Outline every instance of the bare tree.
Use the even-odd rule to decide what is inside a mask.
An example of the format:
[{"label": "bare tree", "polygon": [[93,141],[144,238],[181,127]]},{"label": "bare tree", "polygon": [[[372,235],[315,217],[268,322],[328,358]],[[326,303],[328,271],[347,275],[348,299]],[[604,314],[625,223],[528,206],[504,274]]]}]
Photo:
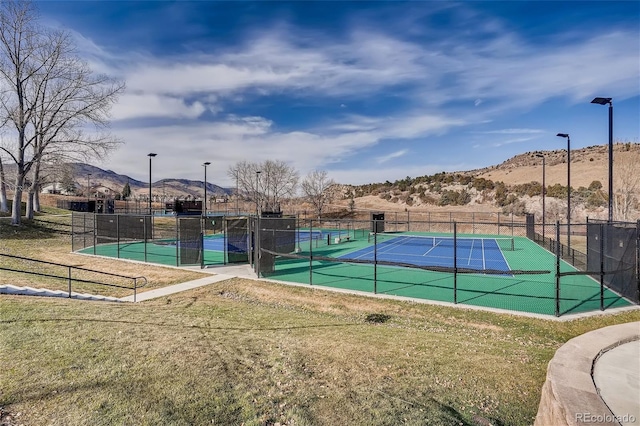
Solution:
[{"label": "bare tree", "polygon": [[302,188],[304,195],[313,206],[319,219],[320,218],[324,207],[332,199],[333,193],[330,189],[336,184],[333,180],[328,178],[326,170],[314,170],[309,173],[302,183]]},{"label": "bare tree", "polygon": [[264,182],[263,186],[265,194],[265,198],[264,209],[271,211],[281,211],[280,203],[282,199],[292,197],[295,193],[299,178],[299,173],[292,167],[280,160],[267,160],[261,165]]},{"label": "bare tree", "polygon": [[9,212],[7,200],[6,181],[4,167],[2,160],[2,156],[0,156],[0,212]]},{"label": "bare tree", "polygon": [[266,210],[279,211],[281,202],[287,197],[291,197],[295,194],[299,178],[298,172],[291,166],[280,160],[267,160],[262,163],[252,163],[245,161],[241,161],[228,168],[227,174],[230,178],[236,180],[238,189],[237,190],[256,203],[256,210]]},{"label": "bare tree", "polygon": [[[104,155],[119,142],[108,135],[85,135],[82,129],[89,124],[102,131],[108,123],[108,115],[110,108],[124,88],[124,84],[103,76],[93,74],[86,63],[76,55],[70,35],[64,31],[52,31],[38,26],[38,14],[29,2],[7,1],[1,3],[0,10],[0,116],[3,124],[9,124],[16,129],[12,145],[0,147],[16,164],[14,199],[12,214],[12,224],[20,224],[20,202],[25,188],[29,193],[27,208],[27,217],[33,216],[35,194],[39,193],[41,162],[50,154],[58,157],[66,155],[72,158]],[[31,177],[29,188],[25,186],[29,173]]]},{"label": "bare tree", "polygon": [[614,182],[614,197],[613,201],[614,213],[613,217],[617,220],[626,221],[632,220],[636,211],[640,194],[640,173],[638,173],[638,164],[640,164],[640,147],[636,144],[628,144],[630,150],[622,152],[618,152],[615,159]]}]

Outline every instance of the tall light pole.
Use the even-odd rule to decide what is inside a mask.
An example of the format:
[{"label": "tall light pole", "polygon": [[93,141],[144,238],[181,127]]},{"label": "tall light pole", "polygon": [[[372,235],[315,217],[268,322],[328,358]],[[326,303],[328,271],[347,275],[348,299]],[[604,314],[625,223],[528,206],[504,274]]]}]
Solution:
[{"label": "tall light pole", "polygon": [[237,168],[236,171],[236,215],[239,215],[239,168]]},{"label": "tall light pole", "polygon": [[149,160],[149,201],[148,205],[149,211],[149,215],[152,215],[152,158],[156,156],[158,154],[154,153],[150,153],[148,154]]},{"label": "tall light pole", "polygon": [[203,214],[206,218],[207,214],[207,166],[211,164],[210,162],[205,162],[204,164],[203,162],[204,170],[204,197],[203,208],[204,206]]},{"label": "tall light pole", "polygon": [[269,168],[267,168],[266,175],[266,199],[265,208],[269,211],[273,211],[273,210],[270,206],[269,190],[270,182],[270,172]]},{"label": "tall light pole", "polygon": [[570,217],[571,213],[570,204],[571,196],[570,173],[570,164],[571,160],[570,155],[570,135],[565,133],[558,133],[557,136],[562,137],[567,139],[567,193],[568,191],[567,198],[567,245],[569,253],[570,251]]},{"label": "tall light pole", "polygon": [[546,172],[545,174],[546,159],[543,154],[536,154],[536,157],[542,158],[543,171],[542,180],[542,199],[543,205],[542,210],[542,232],[543,243],[544,245],[545,235],[546,219],[545,221],[546,213],[545,199],[546,191],[546,182],[545,178]]},{"label": "tall light pole", "polygon": [[259,176],[261,172],[262,171],[256,171],[256,190],[255,194],[256,202],[256,213],[259,218],[260,213],[259,212],[259,203],[258,196],[259,180]]},{"label": "tall light pole", "polygon": [[608,220],[610,224],[613,220],[613,150],[613,111],[612,98],[608,98],[596,97],[590,102],[595,104],[604,105],[609,104],[609,130],[608,153],[608,202]]},{"label": "tall light pole", "polygon": [[[90,201],[90,178],[92,175],[93,174],[89,173],[87,175],[87,202],[89,203]],[[87,205],[87,209],[89,209],[89,205],[88,203]]]}]

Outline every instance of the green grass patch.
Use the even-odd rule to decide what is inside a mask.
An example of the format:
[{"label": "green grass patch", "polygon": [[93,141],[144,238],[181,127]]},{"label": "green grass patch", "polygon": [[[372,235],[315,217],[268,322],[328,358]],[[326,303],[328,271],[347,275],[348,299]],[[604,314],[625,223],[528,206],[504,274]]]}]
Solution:
[{"label": "green grass patch", "polygon": [[[528,425],[534,422],[547,365],[555,352],[566,340],[597,328],[640,320],[640,310],[562,322],[389,300],[376,299],[242,279],[235,279],[140,304],[114,303],[0,295],[0,357],[2,364],[0,395],[0,414],[19,415],[18,424],[156,425],[161,424],[328,425],[343,424],[386,425],[390,424],[441,425]],[[20,227],[0,228],[0,252],[127,273],[141,273],[149,278],[151,288],[200,277],[199,273],[71,254],[69,237],[47,227],[29,223]],[[17,278],[0,273],[0,282]]]},{"label": "green grass patch", "polygon": [[133,305],[54,299],[0,296],[0,357],[3,361],[3,383],[0,406],[12,413],[22,412],[20,421],[26,424],[235,424],[256,425],[271,424],[326,425],[342,424],[527,425],[533,423],[548,362],[558,347],[572,337],[603,326],[640,320],[639,311],[566,322],[560,322],[345,295],[247,280],[236,279],[159,300]]},{"label": "green grass patch", "polygon": [[[71,269],[72,291],[116,297],[132,295],[132,290],[95,284],[96,282],[124,287],[132,287],[132,280],[101,273],[102,272],[132,277],[147,277],[147,284],[142,291],[201,278],[206,275],[198,272],[164,268],[158,266],[119,261],[115,259],[103,259],[71,253],[71,238],[70,231],[71,217],[67,215],[41,215],[32,220],[24,220],[20,226],[11,226],[8,221],[0,221],[0,253],[77,267]],[[69,269],[64,266],[53,265],[35,261],[23,260],[0,256],[0,266],[6,269],[29,272],[28,273],[0,270],[0,284],[8,284],[67,291],[68,285]],[[97,272],[84,271],[79,268],[92,270]]]}]

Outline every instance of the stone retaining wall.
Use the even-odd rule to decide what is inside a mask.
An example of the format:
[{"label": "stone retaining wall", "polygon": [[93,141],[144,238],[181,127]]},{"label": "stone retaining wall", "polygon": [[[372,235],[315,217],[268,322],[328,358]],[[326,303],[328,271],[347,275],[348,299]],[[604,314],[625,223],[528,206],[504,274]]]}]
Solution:
[{"label": "stone retaining wall", "polygon": [[[640,339],[640,322],[633,322],[599,329],[571,339],[558,350],[548,365],[546,381],[543,386],[540,403],[534,426],[570,426],[585,425],[578,417],[578,413],[589,413],[593,418],[612,419],[612,414],[598,393],[592,377],[594,363],[601,354],[614,347],[632,341]],[[594,423],[588,423],[592,425],[620,425],[614,421]]]}]

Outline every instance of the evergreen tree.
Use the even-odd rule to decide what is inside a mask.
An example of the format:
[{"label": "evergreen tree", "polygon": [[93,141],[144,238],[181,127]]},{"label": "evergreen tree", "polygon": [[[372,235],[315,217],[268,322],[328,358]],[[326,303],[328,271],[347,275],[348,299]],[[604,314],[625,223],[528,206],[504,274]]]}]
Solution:
[{"label": "evergreen tree", "polygon": [[126,200],[127,199],[131,196],[131,190],[128,180],[122,191],[122,198]]}]

